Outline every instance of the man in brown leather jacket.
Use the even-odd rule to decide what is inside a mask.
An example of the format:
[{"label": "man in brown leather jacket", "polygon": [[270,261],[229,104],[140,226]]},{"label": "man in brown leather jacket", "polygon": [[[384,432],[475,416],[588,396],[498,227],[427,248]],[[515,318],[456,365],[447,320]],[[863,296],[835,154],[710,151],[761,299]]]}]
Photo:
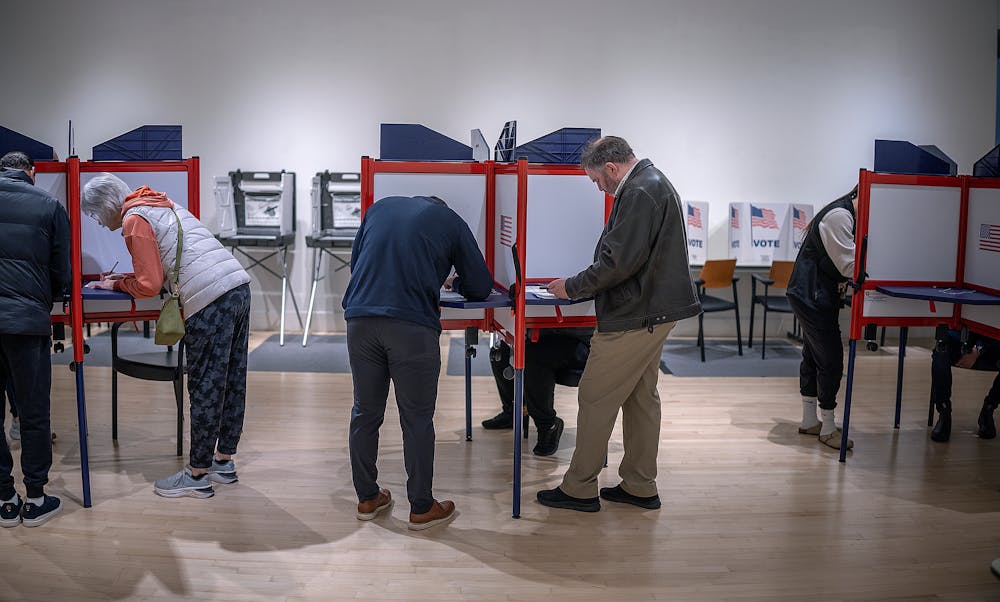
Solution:
[{"label": "man in brown leather jacket", "polygon": [[581,164],[600,190],[615,196],[614,206],[596,248],[593,264],[575,276],[550,282],[549,291],[561,298],[594,297],[598,326],[592,340],[590,358],[580,382],[576,447],[570,466],[559,488],[537,492],[538,501],[546,506],[590,512],[599,511],[598,477],[606,458],[607,444],[620,408],[622,412],[625,455],[619,468],[620,485],[600,489],[600,498],[650,509],[661,507],[655,483],[660,426],[660,402],[657,390],[658,370],[663,343],[676,322],[702,312],[688,266],[686,230],[680,198],[667,178],[647,159],[638,161],[625,139],[609,136],[593,141],[583,153]]}]

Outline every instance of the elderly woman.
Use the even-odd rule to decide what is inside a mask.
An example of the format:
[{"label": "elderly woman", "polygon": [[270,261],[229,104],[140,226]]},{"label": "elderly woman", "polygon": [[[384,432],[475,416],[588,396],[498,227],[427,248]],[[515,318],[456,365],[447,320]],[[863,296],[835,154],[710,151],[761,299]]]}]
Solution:
[{"label": "elderly woman", "polygon": [[178,219],[183,231],[178,292],[185,319],[185,334],[182,340],[187,356],[190,409],[190,464],[175,475],[155,481],[154,492],[162,496],[207,498],[214,495],[213,483],[232,483],[238,479],[232,457],[236,452],[244,421],[250,301],[249,276],[232,254],[223,247],[200,221],[184,208],[170,201],[167,196],[146,186],[133,190],[116,176],[104,172],[87,182],[82,193],[82,211],[110,230],[121,229],[133,261],[134,274],[114,279],[107,276],[95,284],[100,288],[125,292],[137,298],[156,297],[166,285],[175,265],[178,240]]}]

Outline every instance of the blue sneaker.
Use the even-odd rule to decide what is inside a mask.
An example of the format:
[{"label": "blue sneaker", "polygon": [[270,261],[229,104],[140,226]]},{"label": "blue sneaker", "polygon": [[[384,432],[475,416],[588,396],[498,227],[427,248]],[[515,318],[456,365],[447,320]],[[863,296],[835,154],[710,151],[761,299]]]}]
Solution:
[{"label": "blue sneaker", "polygon": [[21,523],[21,512],[24,504],[20,496],[15,495],[16,503],[6,502],[0,505],[0,526],[5,527],[15,527]]},{"label": "blue sneaker", "polygon": [[208,498],[214,496],[214,490],[211,482],[206,475],[196,478],[192,476],[189,469],[186,468],[171,476],[154,482],[154,492],[158,495],[165,497],[183,497]]},{"label": "blue sneaker", "polygon": [[61,511],[61,502],[60,497],[45,495],[41,505],[34,504],[30,502],[25,502],[21,514],[21,518],[25,527],[36,527],[42,525]]},{"label": "blue sneaker", "polygon": [[221,463],[213,459],[212,465],[208,468],[207,476],[209,480],[215,483],[226,484],[237,482],[238,478],[233,460],[232,459]]}]

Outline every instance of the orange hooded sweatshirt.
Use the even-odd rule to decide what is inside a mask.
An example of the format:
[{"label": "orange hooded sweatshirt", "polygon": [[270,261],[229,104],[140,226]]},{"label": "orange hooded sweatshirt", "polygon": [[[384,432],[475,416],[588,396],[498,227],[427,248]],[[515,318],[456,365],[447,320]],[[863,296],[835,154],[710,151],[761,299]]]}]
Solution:
[{"label": "orange hooded sweatshirt", "polygon": [[157,296],[163,288],[164,276],[158,242],[148,221],[137,215],[124,216],[129,209],[138,206],[170,207],[174,206],[164,193],[158,192],[146,186],[142,186],[126,197],[122,210],[122,232],[133,263],[134,275],[128,275],[115,282],[114,289],[131,295],[136,298],[147,298]]}]

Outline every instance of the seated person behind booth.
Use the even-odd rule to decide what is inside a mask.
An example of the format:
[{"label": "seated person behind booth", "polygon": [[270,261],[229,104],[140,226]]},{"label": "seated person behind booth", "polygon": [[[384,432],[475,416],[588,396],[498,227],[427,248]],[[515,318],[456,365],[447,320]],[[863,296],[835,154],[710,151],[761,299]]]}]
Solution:
[{"label": "seated person behind booth", "polygon": [[[577,381],[585,366],[589,353],[593,328],[566,328],[562,329],[539,329],[530,333],[525,348],[524,399],[528,414],[534,422],[538,431],[538,441],[532,452],[539,456],[549,456],[557,451],[564,425],[563,420],[557,416],[554,406],[554,392],[560,373],[569,371],[576,372]],[[510,365],[511,347],[501,340],[498,352],[490,355],[491,366],[496,382],[502,405],[502,412],[481,423],[486,430],[508,429],[513,427],[514,381],[503,376],[505,369]],[[533,340],[535,332],[538,338]]]},{"label": "seated person behind booth", "polygon": [[939,416],[930,436],[932,440],[939,442],[949,441],[951,429],[951,412],[952,366],[977,370],[998,372],[985,398],[978,419],[978,437],[985,439],[992,439],[996,437],[996,430],[993,414],[1000,403],[1000,341],[982,336],[970,334],[966,345],[962,344],[960,332],[950,329],[937,343],[932,354],[931,397]]},{"label": "seated person behind booth", "polygon": [[[471,230],[462,218],[437,197],[384,197],[368,208],[353,244],[350,279],[343,302],[347,324],[347,342],[354,389],[354,404],[351,414],[349,443],[353,482],[358,499],[356,518],[370,521],[392,506],[391,492],[379,486],[377,465],[379,430],[383,423],[390,381],[394,386],[403,438],[404,465],[407,475],[407,495],[410,506],[409,530],[421,530],[450,521],[456,515],[454,502],[436,500],[432,494],[435,434],[433,421],[440,370],[440,290],[446,284],[469,300],[483,300],[491,293],[493,279]],[[448,278],[453,265],[459,276]]]},{"label": "seated person behind booth", "polygon": [[122,277],[107,275],[95,284],[99,288],[124,292],[138,298],[156,297],[164,287],[171,287],[180,244],[179,296],[184,316],[185,333],[182,341],[187,359],[190,412],[190,446],[189,465],[175,474],[154,483],[154,492],[159,496],[207,498],[216,494],[212,483],[232,483],[238,480],[233,460],[242,432],[245,409],[250,301],[249,276],[236,259],[193,214],[170,200],[165,194],[143,186],[134,191],[114,174],[102,173],[88,181],[82,191],[81,210],[110,231],[121,229],[136,273]]}]

